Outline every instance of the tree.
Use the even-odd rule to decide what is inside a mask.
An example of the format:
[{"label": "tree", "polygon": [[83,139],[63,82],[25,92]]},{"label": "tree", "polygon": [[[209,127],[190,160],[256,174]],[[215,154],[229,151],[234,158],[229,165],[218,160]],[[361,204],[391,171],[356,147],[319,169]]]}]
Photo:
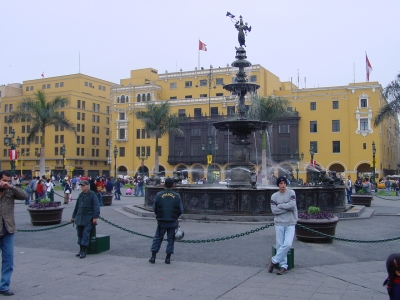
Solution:
[{"label": "tree", "polygon": [[61,127],[76,134],[76,130],[74,126],[64,115],[59,109],[69,104],[68,99],[58,96],[51,100],[47,100],[44,92],[41,90],[35,93],[33,98],[25,98],[17,104],[16,110],[11,113],[11,122],[31,122],[31,128],[28,137],[28,141],[33,142],[37,136],[41,136],[40,165],[40,176],[45,175],[45,146],[46,128],[50,126],[57,127]]},{"label": "tree", "polygon": [[374,119],[374,126],[378,126],[382,121],[391,117],[396,118],[398,113],[400,112],[400,74],[398,74],[395,80],[390,83],[384,90],[383,93],[388,101],[388,103],[382,107],[380,109],[378,113]]},{"label": "tree", "polygon": [[175,114],[170,114],[170,105],[167,101],[158,103],[152,102],[146,102],[146,110],[142,110],[135,113],[136,118],[142,121],[144,125],[145,130],[149,133],[150,137],[155,138],[155,168],[154,172],[159,172],[159,151],[158,140],[162,137],[171,134],[181,136],[185,135],[183,131],[179,126],[179,122],[183,120]]},{"label": "tree", "polygon": [[[255,94],[251,98],[251,108],[248,113],[248,117],[251,119],[256,119],[262,121],[273,121],[278,119],[290,117],[294,115],[293,111],[289,110],[289,100],[278,97],[271,96],[267,97],[260,97]],[[263,177],[262,180],[262,184],[266,184],[267,176],[266,164],[267,162],[267,146],[266,131],[262,131],[262,173]]]}]

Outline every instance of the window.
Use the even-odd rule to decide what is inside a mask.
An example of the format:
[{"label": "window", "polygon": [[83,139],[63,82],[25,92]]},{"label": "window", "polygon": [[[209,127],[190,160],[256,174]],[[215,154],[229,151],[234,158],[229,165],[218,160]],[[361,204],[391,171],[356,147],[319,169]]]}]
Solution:
[{"label": "window", "polygon": [[80,136],[77,136],[77,144],[80,144]]},{"label": "window", "polygon": [[8,104],[5,104],[4,108],[6,109],[3,111],[8,112]]},{"label": "window", "polygon": [[186,117],[186,114],[185,109],[178,109],[178,116],[181,117]]},{"label": "window", "polygon": [[311,141],[310,144],[310,149],[313,149],[314,153],[318,153],[318,145],[316,141]]},{"label": "window", "polygon": [[211,107],[210,111],[211,109],[211,116],[218,116],[218,107]]},{"label": "window", "polygon": [[191,131],[191,136],[201,136],[201,129],[199,128],[192,128]]},{"label": "window", "polygon": [[120,99],[120,103],[125,103],[125,96],[123,95],[121,95]]},{"label": "window", "polygon": [[363,143],[363,148],[365,151],[366,147],[366,143]]},{"label": "window", "polygon": [[82,124],[81,129],[82,132],[85,132],[85,124]]},{"label": "window", "polygon": [[279,125],[278,132],[281,133],[290,133],[290,131],[289,124],[285,124],[287,125]]},{"label": "window", "polygon": [[106,124],[109,124],[109,117],[106,117]]},{"label": "window", "polygon": [[141,131],[141,135],[142,139],[145,139],[146,137],[146,133],[145,129],[142,129]]},{"label": "window", "polygon": [[137,96],[137,102],[141,102],[141,96],[139,93]]},{"label": "window", "polygon": [[81,100],[77,100],[77,108],[81,108]]},{"label": "window", "polygon": [[60,82],[60,87],[64,87],[64,82]]},{"label": "window", "polygon": [[93,111],[97,110],[94,108],[96,107],[94,103],[92,103],[92,111]]},{"label": "window", "polygon": [[24,145],[25,145],[25,137],[22,137],[21,140],[21,144]]},{"label": "window", "polygon": [[95,134],[95,126],[92,126],[92,134]]},{"label": "window", "polygon": [[85,136],[81,136],[81,144],[85,144]]},{"label": "window", "polygon": [[172,96],[171,95],[170,100],[176,100],[177,98],[177,96]]},{"label": "window", "polygon": [[200,86],[207,86],[207,80],[200,80]]},{"label": "window", "polygon": [[216,93],[216,95],[217,97],[222,96],[223,96],[223,93]]},{"label": "window", "polygon": [[185,95],[185,99],[191,99],[192,97],[192,95]]},{"label": "window", "polygon": [[255,75],[253,75],[249,77],[249,82],[256,82],[257,80],[257,76]]},{"label": "window", "polygon": [[96,118],[96,122],[99,123],[100,123],[100,116],[97,115]]},{"label": "window", "polygon": [[58,152],[59,148],[57,147],[54,148],[55,152],[54,150],[54,155],[58,156]]},{"label": "window", "polygon": [[84,86],[88,86],[88,82],[85,81],[84,84]]},{"label": "window", "polygon": [[82,116],[82,120],[85,120],[85,113],[82,113],[81,116]]},{"label": "window", "polygon": [[142,156],[140,154],[140,147],[136,147],[136,156],[138,157]]},{"label": "window", "polygon": [[[96,157],[99,157],[99,149],[96,149]],[[97,164],[97,162],[94,163]]]},{"label": "window", "polygon": [[310,102],[310,110],[316,110],[316,102]]},{"label": "window", "polygon": [[30,91],[33,91],[34,87],[32,86],[30,86]]},{"label": "window", "polygon": [[[80,125],[78,122],[76,129],[77,127],[77,132],[80,132]],[[58,127],[56,127],[56,131],[58,131]]]},{"label": "window", "polygon": [[9,111],[12,112],[13,110],[13,104],[10,104],[9,107],[10,108]]},{"label": "window", "polygon": [[64,143],[64,135],[60,135],[60,143]]},{"label": "window", "polygon": [[30,131],[30,125],[27,125],[27,129],[26,132],[29,133],[30,133],[31,129]]},{"label": "window", "polygon": [[58,88],[59,87],[59,83],[55,83],[55,88]]},{"label": "window", "polygon": [[194,116],[195,118],[199,118],[203,115],[202,114],[201,108],[194,108]]},{"label": "window", "polygon": [[101,127],[97,126],[96,127],[96,134],[99,134],[99,128]]},{"label": "window", "polygon": [[216,85],[224,85],[223,78],[216,78]]},{"label": "window", "polygon": [[100,112],[100,104],[96,104],[97,113],[98,112]]},{"label": "window", "polygon": [[121,157],[125,157],[125,147],[120,147],[119,150],[119,156]]},{"label": "window", "polygon": [[95,122],[95,115],[92,115],[92,122]]},{"label": "window", "polygon": [[81,114],[80,112],[77,112],[77,120],[80,120]]},{"label": "window", "polygon": [[177,83],[175,82],[171,82],[170,85],[170,89],[176,89],[177,87]]},{"label": "window", "polygon": [[227,114],[230,115],[230,116],[235,114],[235,106],[227,106]]},{"label": "window", "polygon": [[42,89],[46,89],[46,85],[44,83],[42,86]]},{"label": "window", "polygon": [[312,132],[316,133],[317,131],[317,121],[310,121],[310,132]]},{"label": "window", "polygon": [[21,133],[25,133],[25,127],[24,124],[21,128]]},{"label": "window", "polygon": [[26,90],[27,91],[29,91],[29,87],[27,85]]},{"label": "window", "polygon": [[119,129],[119,139],[125,139],[125,129],[121,128],[123,129]]},{"label": "window", "polygon": [[85,109],[85,101],[82,101],[82,109]]},{"label": "window", "polygon": [[332,144],[333,153],[340,153],[340,141],[333,141]]},{"label": "window", "polygon": [[125,120],[125,113],[124,112],[120,112],[119,115],[119,120]]},{"label": "window", "polygon": [[106,135],[109,135],[109,128],[106,128]]},{"label": "window", "polygon": [[146,146],[146,156],[150,156],[150,146]]},{"label": "window", "polygon": [[80,154],[80,148],[76,148],[76,155],[79,156]]},{"label": "window", "polygon": [[367,131],[369,129],[368,126],[368,118],[360,118],[360,130],[365,131]]},{"label": "window", "polygon": [[[81,156],[84,156],[84,148],[81,148]],[[80,164],[82,164],[81,162]]]},{"label": "window", "polygon": [[142,130],[138,129],[136,131],[136,138],[139,139],[140,139],[140,135],[141,131]]},{"label": "window", "polygon": [[106,114],[109,114],[110,112],[110,107],[108,106],[106,106]]},{"label": "window", "polygon": [[185,81],[185,88],[191,88],[192,86],[192,81]]},{"label": "window", "polygon": [[48,89],[52,86],[50,84],[47,84],[47,89]]},{"label": "window", "polygon": [[95,145],[95,137],[92,137],[92,145]]},{"label": "window", "polygon": [[151,101],[151,95],[149,92],[147,95],[147,101]]},{"label": "window", "polygon": [[207,97],[207,94],[200,94],[200,98]]},{"label": "window", "polygon": [[290,141],[288,140],[286,141],[279,141],[278,146],[278,153],[281,154],[289,154],[290,152]]},{"label": "window", "polygon": [[332,120],[332,132],[340,132],[340,120]]},{"label": "window", "polygon": [[367,99],[363,98],[361,98],[360,101],[360,107],[363,108],[367,108],[368,104],[368,103]]},{"label": "window", "polygon": [[333,101],[332,104],[333,109],[339,109],[339,102],[337,101]]}]

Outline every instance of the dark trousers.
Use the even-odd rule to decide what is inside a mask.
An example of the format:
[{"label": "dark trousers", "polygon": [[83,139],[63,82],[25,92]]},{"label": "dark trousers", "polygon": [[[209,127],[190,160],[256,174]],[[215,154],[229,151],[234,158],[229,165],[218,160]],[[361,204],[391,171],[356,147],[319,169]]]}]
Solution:
[{"label": "dark trousers", "polygon": [[176,226],[172,227],[165,227],[157,226],[157,229],[153,238],[153,244],[152,242],[151,252],[155,252],[158,253],[160,249],[165,233],[167,233],[167,242],[166,253],[168,254],[172,254],[174,253],[174,249],[175,231]]},{"label": "dark trousers", "polygon": [[92,229],[92,221],[91,221],[85,226],[79,226],[79,225],[76,227],[77,231],[78,241],[78,245],[87,246],[89,246],[91,229]]}]

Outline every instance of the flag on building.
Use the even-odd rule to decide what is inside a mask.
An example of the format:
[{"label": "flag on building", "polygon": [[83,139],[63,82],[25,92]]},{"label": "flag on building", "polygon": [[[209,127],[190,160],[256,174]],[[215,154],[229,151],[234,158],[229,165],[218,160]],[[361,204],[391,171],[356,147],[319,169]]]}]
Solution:
[{"label": "flag on building", "polygon": [[369,82],[370,75],[373,69],[368,58],[367,53],[366,56],[366,81]]},{"label": "flag on building", "polygon": [[42,72],[41,77],[44,78],[44,72]]},{"label": "flag on building", "polygon": [[199,50],[207,51],[207,45],[205,44],[199,40]]},{"label": "flag on building", "polygon": [[9,150],[9,154],[10,160],[16,160],[18,158],[18,154],[17,150]]}]

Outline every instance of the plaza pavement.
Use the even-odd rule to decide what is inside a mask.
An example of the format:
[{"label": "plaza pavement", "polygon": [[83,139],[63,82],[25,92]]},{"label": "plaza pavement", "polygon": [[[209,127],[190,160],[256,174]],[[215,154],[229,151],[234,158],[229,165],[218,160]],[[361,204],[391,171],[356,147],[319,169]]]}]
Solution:
[{"label": "plaza pavement", "polygon": [[[296,267],[283,276],[268,273],[265,262],[263,267],[233,265],[204,262],[183,261],[179,260],[179,255],[174,256],[170,266],[164,263],[165,254],[160,252],[154,265],[148,262],[148,257],[128,257],[123,253],[119,254],[112,251],[94,255],[89,255],[84,259],[75,258],[76,243],[71,249],[68,245],[76,241],[65,241],[68,237],[53,232],[62,229],[56,229],[39,233],[16,233],[15,266],[10,289],[16,293],[11,299],[148,299],[330,299],[388,299],[385,288],[381,285],[386,276],[384,259],[342,263],[339,259],[336,264],[322,264]],[[123,226],[133,218],[140,223],[148,221],[123,211],[123,205],[143,204],[143,197],[122,197],[122,201],[114,201],[112,206],[102,210],[102,216],[108,219],[118,214],[118,219],[113,221]],[[400,202],[397,196],[390,200],[376,199],[374,204],[381,214],[393,214],[400,213]],[[38,229],[29,225],[29,217],[24,204],[16,204],[16,220],[18,229]],[[64,209],[63,224],[69,219],[75,202]],[[214,234],[223,235],[218,226],[214,226]],[[256,259],[268,260],[269,254]],[[145,241],[150,248],[151,240]],[[57,244],[63,245],[67,243],[58,250]],[[78,192],[74,191],[72,196],[76,197]],[[153,221],[151,231],[155,229]],[[315,256],[319,250],[315,248]],[[107,229],[102,223],[103,230]]]}]

